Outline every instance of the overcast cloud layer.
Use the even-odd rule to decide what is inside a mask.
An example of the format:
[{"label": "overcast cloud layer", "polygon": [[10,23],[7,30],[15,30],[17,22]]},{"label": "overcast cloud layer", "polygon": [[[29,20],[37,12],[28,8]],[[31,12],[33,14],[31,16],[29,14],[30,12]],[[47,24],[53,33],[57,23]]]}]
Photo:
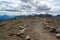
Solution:
[{"label": "overcast cloud layer", "polygon": [[54,15],[60,14],[60,0],[0,0],[0,15],[26,15],[39,14],[46,14],[46,13]]}]

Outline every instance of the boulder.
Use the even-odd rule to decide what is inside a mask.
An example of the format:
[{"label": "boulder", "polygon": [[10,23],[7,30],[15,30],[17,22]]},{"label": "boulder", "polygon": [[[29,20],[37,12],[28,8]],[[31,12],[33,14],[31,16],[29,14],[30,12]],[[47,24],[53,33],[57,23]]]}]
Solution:
[{"label": "boulder", "polygon": [[21,33],[21,34],[25,32],[26,30],[26,28],[23,29],[18,31]]},{"label": "boulder", "polygon": [[45,25],[49,25],[49,23],[45,22],[44,23]]},{"label": "boulder", "polygon": [[46,29],[50,28],[49,27],[49,25],[47,25],[43,28]]},{"label": "boulder", "polygon": [[52,26],[50,26],[49,32],[55,32],[56,30],[56,28]]},{"label": "boulder", "polygon": [[28,34],[25,39],[26,40],[30,40],[30,36]]},{"label": "boulder", "polygon": [[21,30],[25,28],[26,27],[26,23],[25,25],[20,25],[19,28]]},{"label": "boulder", "polygon": [[46,29],[50,26],[48,25],[47,25],[43,28]]},{"label": "boulder", "polygon": [[56,35],[57,36],[55,37],[60,39],[60,33],[57,33]]},{"label": "boulder", "polygon": [[26,35],[23,33],[19,33],[18,31],[17,35],[18,37],[25,38]]},{"label": "boulder", "polygon": [[56,29],[55,33],[60,33],[60,29]]}]

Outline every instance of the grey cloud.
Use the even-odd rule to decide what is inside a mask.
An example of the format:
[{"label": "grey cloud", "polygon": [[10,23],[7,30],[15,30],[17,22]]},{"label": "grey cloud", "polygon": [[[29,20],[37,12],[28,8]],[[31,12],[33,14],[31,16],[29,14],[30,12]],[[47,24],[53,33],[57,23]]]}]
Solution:
[{"label": "grey cloud", "polygon": [[42,5],[38,5],[37,1],[35,4],[33,1],[30,1],[30,4],[35,7],[36,7],[35,10],[36,13],[37,11],[41,12],[39,11],[44,12],[48,12],[52,9],[48,7],[47,4]]},{"label": "grey cloud", "polygon": [[20,0],[23,2],[28,2],[30,0]]},{"label": "grey cloud", "polygon": [[0,11],[3,11],[7,9],[13,9],[13,7],[9,5],[11,4],[15,4],[13,2],[1,1],[0,4]]},{"label": "grey cloud", "polygon": [[24,9],[30,9],[33,8],[29,5],[22,5],[21,8]]},{"label": "grey cloud", "polygon": [[48,11],[52,8],[50,8],[46,5],[42,5],[40,6],[35,6],[37,7],[36,10],[39,11]]}]

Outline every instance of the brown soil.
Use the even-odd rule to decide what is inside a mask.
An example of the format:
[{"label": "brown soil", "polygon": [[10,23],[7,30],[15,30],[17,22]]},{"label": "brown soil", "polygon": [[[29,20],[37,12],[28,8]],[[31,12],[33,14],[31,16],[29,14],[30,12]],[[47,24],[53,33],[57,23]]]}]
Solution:
[{"label": "brown soil", "polygon": [[[29,31],[27,31],[29,35],[30,33],[30,35],[33,40],[60,40],[60,39],[58,39],[55,37],[55,33],[51,33],[47,30],[43,29],[44,26],[43,23],[44,18],[23,18],[19,19],[15,19],[4,21],[1,23],[0,23],[1,24],[5,24],[1,26],[0,24],[0,28],[0,40],[25,40],[21,38],[16,36],[17,31],[18,33],[19,25],[23,24],[27,24],[27,26],[26,26],[28,30]],[[9,35],[11,31],[14,35],[13,36],[9,36]]]}]

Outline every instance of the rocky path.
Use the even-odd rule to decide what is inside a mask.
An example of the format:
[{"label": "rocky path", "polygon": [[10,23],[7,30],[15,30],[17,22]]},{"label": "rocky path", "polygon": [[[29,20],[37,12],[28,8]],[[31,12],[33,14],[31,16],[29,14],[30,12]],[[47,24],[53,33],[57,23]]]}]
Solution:
[{"label": "rocky path", "polygon": [[35,40],[60,40],[56,38],[55,39],[54,33],[49,33],[47,30],[43,29],[43,22],[37,22],[39,23],[34,23],[36,24],[32,25],[31,30],[31,37]]}]

